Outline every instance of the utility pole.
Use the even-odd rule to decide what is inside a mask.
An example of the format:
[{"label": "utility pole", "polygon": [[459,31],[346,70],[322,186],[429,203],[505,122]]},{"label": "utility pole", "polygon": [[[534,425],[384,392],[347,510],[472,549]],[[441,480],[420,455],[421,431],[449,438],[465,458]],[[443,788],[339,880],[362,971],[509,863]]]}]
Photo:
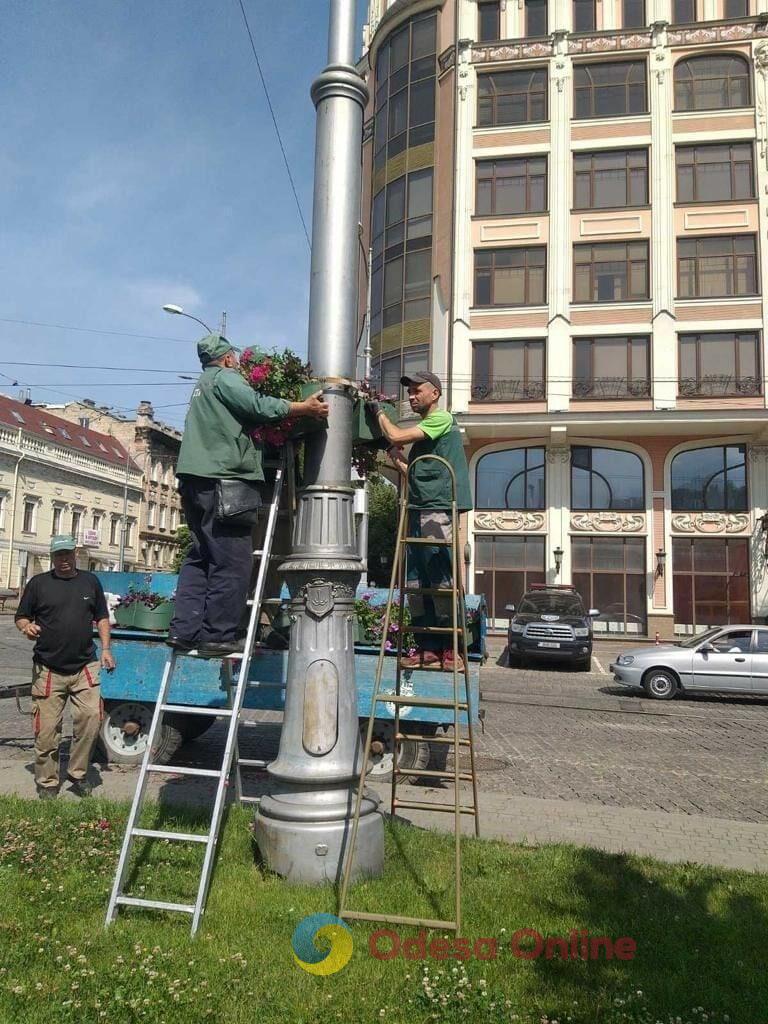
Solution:
[{"label": "utility pole", "polygon": [[[294,882],[318,883],[339,881],[350,832],[357,784],[362,767],[354,657],[354,598],[362,567],[354,532],[354,490],[351,485],[353,388],[344,382],[354,380],[357,356],[358,240],[362,122],[369,91],[354,67],[356,16],[356,0],[330,0],[328,67],[313,83],[311,94],[317,113],[308,357],[316,377],[327,382],[322,390],[330,408],[328,428],[308,437],[305,464],[306,487],[300,493],[291,555],[281,567],[291,593],[291,631],[284,721],[278,757],[268,768],[271,790],[260,802],[255,823],[255,838],[267,867]],[[383,868],[383,823],[376,795],[367,794],[362,803],[354,875],[377,875]]]}]

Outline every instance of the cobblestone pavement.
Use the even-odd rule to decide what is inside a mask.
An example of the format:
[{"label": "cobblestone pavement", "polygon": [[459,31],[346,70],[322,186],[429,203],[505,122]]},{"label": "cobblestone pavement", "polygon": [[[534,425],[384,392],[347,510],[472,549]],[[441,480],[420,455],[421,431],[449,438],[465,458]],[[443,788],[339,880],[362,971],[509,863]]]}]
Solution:
[{"label": "cobblestone pavement", "polygon": [[[607,665],[616,652],[597,645],[591,674],[544,667],[514,670],[505,666],[500,643],[493,642],[491,658],[481,673],[481,689],[485,728],[477,734],[478,779],[487,833],[519,841],[569,841],[611,850],[634,850],[672,860],[698,860],[708,863],[768,870],[768,773],[764,762],[768,699],[700,696],[660,703],[614,685],[610,676],[596,670]],[[33,794],[30,768],[32,745],[28,718],[18,714],[14,700],[0,700],[0,791]],[[29,680],[29,648],[6,615],[0,617],[0,686]],[[280,717],[272,713],[249,712],[254,728],[245,729],[242,756],[270,758],[277,750]],[[218,725],[174,756],[176,763],[214,764],[220,755],[223,727]],[[135,783],[135,769],[112,768],[102,771],[104,795],[129,799]],[[157,792],[170,799],[190,797],[187,780],[169,779]],[[420,789],[421,793],[442,796],[437,790]],[[263,786],[263,777],[255,780],[257,792]]]}]

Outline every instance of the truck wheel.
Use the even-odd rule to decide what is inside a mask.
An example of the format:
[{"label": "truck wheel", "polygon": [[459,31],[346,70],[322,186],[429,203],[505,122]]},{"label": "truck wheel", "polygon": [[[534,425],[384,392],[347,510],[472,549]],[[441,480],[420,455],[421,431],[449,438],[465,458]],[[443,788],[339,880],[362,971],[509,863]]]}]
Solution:
[{"label": "truck wheel", "polygon": [[[100,727],[99,745],[108,763],[138,766],[144,757],[154,708],[153,704],[129,701],[105,701],[104,718]],[[165,716],[157,746],[153,757],[154,763],[167,764],[183,743],[197,738],[216,721],[215,716],[185,716],[169,714]]]},{"label": "truck wheel", "polygon": [[104,705],[104,716],[100,728],[99,745],[108,763],[131,765],[140,764],[146,750],[147,742],[153,711],[153,705],[141,702],[127,701],[106,701]]},{"label": "truck wheel", "polygon": [[[390,720],[376,720],[374,727],[371,751],[366,777],[372,782],[383,783],[391,783],[394,760],[393,743],[394,722]],[[398,779],[412,784],[419,779],[418,769],[427,769],[430,761],[430,745],[424,741],[405,740],[398,745],[397,758],[397,767],[403,769],[414,770],[414,776],[398,776]],[[434,726],[413,723],[407,725],[407,732],[412,733],[434,731]],[[361,743],[364,745],[367,732],[368,720],[360,718]]]}]

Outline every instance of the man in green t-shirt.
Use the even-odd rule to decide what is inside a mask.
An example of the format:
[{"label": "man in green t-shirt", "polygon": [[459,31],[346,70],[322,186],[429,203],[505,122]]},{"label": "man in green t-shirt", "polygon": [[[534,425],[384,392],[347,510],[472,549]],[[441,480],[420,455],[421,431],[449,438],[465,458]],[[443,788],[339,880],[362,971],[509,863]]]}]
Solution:
[{"label": "man in green t-shirt", "polygon": [[[402,427],[392,423],[376,403],[371,403],[384,437],[391,443],[390,458],[409,483],[409,504],[416,507],[409,512],[409,536],[451,540],[451,475],[435,461],[419,461],[408,474],[409,466],[422,455],[438,455],[450,463],[455,475],[457,508],[460,513],[473,508],[467,463],[460,432],[454,415],[438,408],[443,384],[435,374],[425,371],[401,377],[401,384],[407,388],[411,408],[419,417],[419,423]],[[443,588],[451,586],[451,550],[446,546],[409,545],[407,587]],[[420,649],[414,654],[403,659],[403,666],[453,668],[453,641],[450,634],[418,634]],[[444,626],[453,624],[450,598],[414,595],[409,598],[412,622],[420,626]],[[411,447],[407,461],[400,446],[409,443]]]}]

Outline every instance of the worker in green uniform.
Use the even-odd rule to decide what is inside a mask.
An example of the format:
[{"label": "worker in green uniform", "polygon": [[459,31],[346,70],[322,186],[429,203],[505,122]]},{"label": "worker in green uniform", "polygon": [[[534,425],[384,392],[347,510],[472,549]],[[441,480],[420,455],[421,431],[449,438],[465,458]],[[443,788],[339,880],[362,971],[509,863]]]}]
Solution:
[{"label": "worker in green uniform", "polygon": [[224,520],[217,510],[217,481],[225,480],[264,482],[261,446],[250,437],[255,426],[294,417],[328,418],[328,407],[318,394],[298,403],[257,394],[239,374],[239,355],[226,338],[214,333],[203,338],[196,346],[203,370],[191,397],[177,467],[183,510],[193,541],[180,572],[175,601],[175,614],[170,626],[168,644],[182,651],[196,649],[203,655],[225,655],[244,647],[236,633],[246,604],[252,565],[252,525]]},{"label": "worker in green uniform", "polygon": [[[439,455],[450,464],[455,474],[457,510],[461,513],[473,508],[467,462],[458,425],[454,415],[438,408],[443,389],[439,377],[427,370],[402,377],[401,384],[406,387],[411,408],[420,418],[417,424],[401,426],[392,423],[377,403],[369,403],[385,437],[391,444],[390,457],[404,477],[408,472],[408,468],[420,455]],[[409,504],[415,506],[409,514],[409,536],[450,540],[452,483],[449,472],[438,463],[426,460],[415,464],[409,476]],[[451,586],[451,549],[445,546],[409,545],[407,587],[443,588]],[[403,659],[404,667],[442,667],[449,670],[453,669],[453,642],[450,634],[417,634],[420,644],[416,653]],[[449,597],[414,595],[408,599],[412,622],[420,626],[452,626],[451,603]],[[400,446],[411,444],[407,461]],[[464,660],[459,654],[460,669]]]}]

